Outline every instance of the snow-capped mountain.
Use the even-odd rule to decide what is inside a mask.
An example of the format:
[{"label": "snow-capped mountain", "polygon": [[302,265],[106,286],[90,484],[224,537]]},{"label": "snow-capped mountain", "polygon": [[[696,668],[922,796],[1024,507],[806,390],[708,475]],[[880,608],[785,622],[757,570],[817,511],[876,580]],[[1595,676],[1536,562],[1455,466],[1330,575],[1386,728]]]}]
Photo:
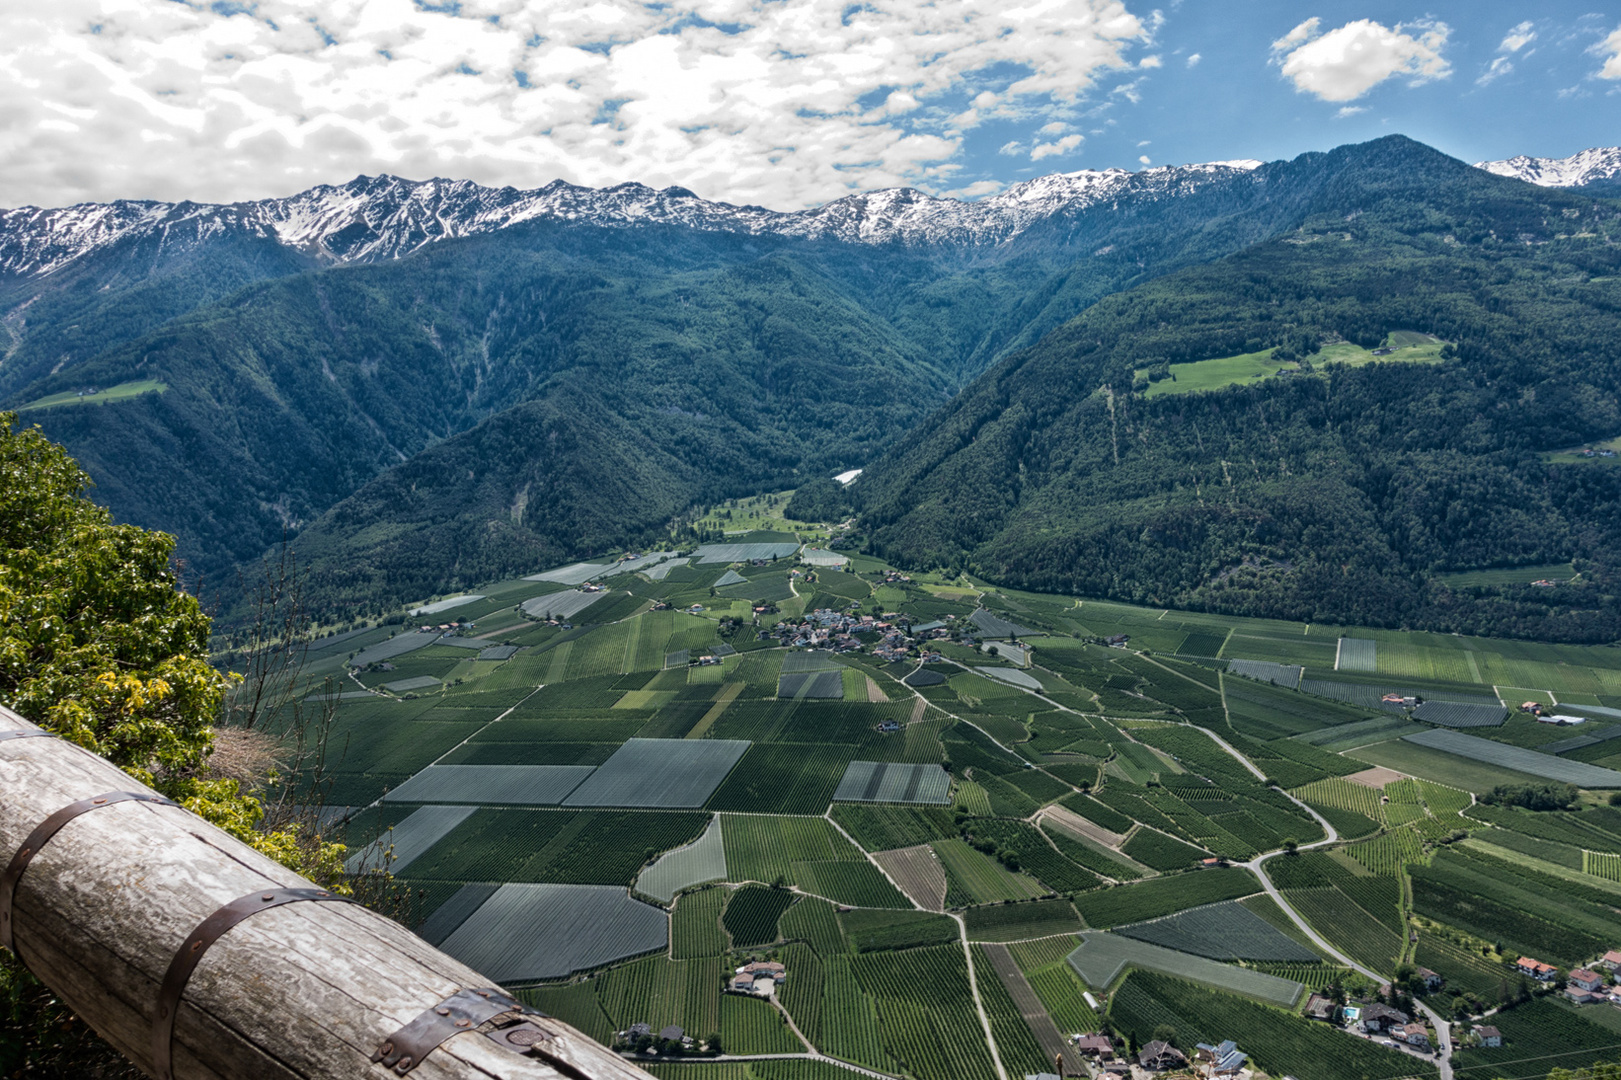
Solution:
[{"label": "snow-capped mountain", "polygon": [[1621,180],[1621,147],[1589,148],[1567,158],[1538,158],[1521,155],[1504,160],[1480,162],[1477,167],[1498,175],[1513,177],[1541,186],[1575,188],[1601,182]]},{"label": "snow-capped mountain", "polygon": [[866,243],[993,245],[1007,242],[1039,222],[1102,204],[1179,197],[1215,182],[1243,176],[1262,163],[1242,160],[1131,171],[1116,169],[1055,174],[1020,183],[991,198],[974,201],[938,198],[908,187],[848,196],[808,210],[786,212],[708,201],[681,187],[657,189],[633,182],[598,190],[555,181],[539,189],[489,188],[467,181],[411,181],[391,176],[359,177],[345,185],[322,185],[290,197],[222,205],[186,202],[124,201],[49,209],[30,207],[0,211],[0,279],[49,275],[91,254],[121,244],[152,243],[160,254],[228,234],[272,240],[325,262],[372,262],[399,257],[439,240],[488,233],[525,222],[549,219],[614,227],[663,224],[701,229]]}]

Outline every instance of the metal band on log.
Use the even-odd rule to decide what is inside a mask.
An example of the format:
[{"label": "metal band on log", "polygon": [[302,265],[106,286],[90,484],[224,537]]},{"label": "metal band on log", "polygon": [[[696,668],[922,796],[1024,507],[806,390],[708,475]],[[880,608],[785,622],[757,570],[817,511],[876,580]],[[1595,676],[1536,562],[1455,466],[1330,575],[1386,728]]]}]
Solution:
[{"label": "metal band on log", "polygon": [[240,922],[256,914],[288,903],[321,901],[350,902],[326,890],[310,889],[279,889],[254,893],[226,905],[205,919],[174,956],[161,984],[152,1036],[152,1056],[158,1080],[172,1080],[173,1034],[174,1022],[189,979],[211,945]]},{"label": "metal band on log", "polygon": [[[35,844],[12,894],[10,931],[18,953],[63,1002],[149,1076],[159,1077],[165,1064],[153,1046],[161,1028],[171,1023],[173,1080],[378,1080],[399,1074],[374,1056],[379,1047],[429,1011],[472,988],[491,988],[489,979],[433,948],[397,924],[355,903],[264,903],[261,896],[318,887],[184,810],[145,790],[112,764],[60,739],[7,737],[6,732],[39,730],[0,706],[0,859],[20,851],[40,824],[64,808],[126,789],[143,798],[112,801],[60,823],[47,844]],[[459,1029],[412,1062],[412,1080],[561,1080],[647,1080],[647,1074],[558,1020],[544,1019],[544,1038],[502,1039],[502,1030],[531,1036],[532,1021],[498,1016]],[[166,1021],[159,1016],[165,976],[215,913],[232,924],[198,954]],[[249,896],[259,903],[250,917],[234,919],[220,911]]]},{"label": "metal band on log", "polygon": [[0,947],[17,953],[11,931],[11,911],[16,888],[21,876],[39,850],[69,822],[84,813],[126,801],[148,802],[174,806],[178,804],[154,793],[117,791],[79,800],[53,813],[34,829],[23,842],[0,877]]}]

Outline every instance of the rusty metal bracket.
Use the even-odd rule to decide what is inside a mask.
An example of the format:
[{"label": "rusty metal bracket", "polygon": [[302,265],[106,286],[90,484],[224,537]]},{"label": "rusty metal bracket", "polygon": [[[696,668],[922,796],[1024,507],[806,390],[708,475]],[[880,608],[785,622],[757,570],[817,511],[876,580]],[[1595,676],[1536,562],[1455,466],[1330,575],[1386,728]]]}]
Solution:
[{"label": "rusty metal bracket", "polygon": [[159,1080],[172,1080],[172,1043],[176,1016],[189,978],[210,946],[237,924],[260,912],[291,903],[307,901],[331,901],[349,903],[353,901],[325,890],[310,888],[273,888],[249,894],[221,907],[206,919],[187,937],[168,968],[159,991],[156,1017],[152,1031],[152,1053],[153,1065]]},{"label": "rusty metal bracket", "polygon": [[522,1014],[487,1034],[488,1038],[513,1052],[525,1054],[553,1038],[553,1033],[523,1017],[540,1017],[544,1015],[532,1010],[497,988],[461,990],[426,1010],[382,1042],[372,1056],[372,1062],[379,1062],[400,1076],[406,1075],[437,1047],[456,1034],[476,1028],[504,1014]]},{"label": "rusty metal bracket", "polygon": [[58,737],[53,733],[42,729],[32,728],[23,728],[0,731],[0,742],[16,739],[35,737]]},{"label": "rusty metal bracket", "polygon": [[16,889],[21,876],[39,850],[69,822],[84,813],[117,803],[133,801],[175,806],[179,804],[159,795],[143,792],[110,792],[75,802],[55,812],[30,833],[0,876],[0,946],[15,953],[12,924],[12,910]]}]

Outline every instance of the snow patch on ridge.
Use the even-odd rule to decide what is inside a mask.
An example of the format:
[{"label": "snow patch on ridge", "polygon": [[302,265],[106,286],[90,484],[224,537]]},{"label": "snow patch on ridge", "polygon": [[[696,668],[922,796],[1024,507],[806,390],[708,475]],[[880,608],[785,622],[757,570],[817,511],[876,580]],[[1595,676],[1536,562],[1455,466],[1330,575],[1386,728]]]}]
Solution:
[{"label": "snow patch on ridge", "polygon": [[1517,178],[1540,186],[1559,187],[1581,187],[1597,181],[1621,177],[1621,147],[1589,148],[1567,158],[1539,158],[1520,155],[1505,160],[1480,162],[1475,166],[1497,175]]},{"label": "snow patch on ridge", "polygon": [[1243,160],[1130,171],[1114,169],[1054,174],[1016,184],[994,197],[974,201],[940,198],[906,187],[850,195],[809,210],[786,212],[708,201],[681,187],[656,189],[634,182],[598,190],[557,181],[528,191],[440,179],[417,182],[390,176],[360,177],[344,185],[320,185],[286,198],[220,205],[129,200],[49,209],[26,207],[0,211],[0,277],[41,277],[117,244],[155,244],[157,253],[199,245],[211,238],[231,234],[269,240],[327,263],[368,263],[402,257],[440,240],[477,235],[542,220],[622,227],[658,225],[869,244],[922,244],[999,245],[1045,220],[1123,198],[1172,198],[1257,168],[1261,162]]}]

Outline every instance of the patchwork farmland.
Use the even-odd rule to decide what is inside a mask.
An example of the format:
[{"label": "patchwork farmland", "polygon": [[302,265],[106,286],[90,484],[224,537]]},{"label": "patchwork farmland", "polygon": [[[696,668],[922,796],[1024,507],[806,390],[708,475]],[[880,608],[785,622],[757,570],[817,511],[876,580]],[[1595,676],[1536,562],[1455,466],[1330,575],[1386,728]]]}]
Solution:
[{"label": "patchwork farmland", "polygon": [[[1304,1080],[1421,1075],[1433,1065],[1304,1018],[1306,991],[1338,986],[1354,1007],[1407,966],[1422,964],[1444,977],[1420,999],[1445,1017],[1523,1011],[1514,964],[1523,953],[1567,969],[1621,945],[1621,810],[1607,804],[1621,777],[1621,659],[1606,650],[1228,618],[999,590],[974,580],[900,571],[859,553],[833,560],[817,538],[775,532],[699,548],[592,561],[482,586],[402,625],[360,626],[313,643],[298,696],[333,709],[332,755],[320,782],[351,873],[390,872],[416,932],[605,1042],[637,1022],[719,1036],[729,1053],[784,1053],[783,1061],[663,1065],[669,1076],[823,1066],[783,1022],[783,1009],[817,1053],[907,1080],[984,1080],[996,1070],[1042,1072],[1065,1035],[1081,1031],[1147,1032],[1197,1009],[1231,1027],[1188,1029],[1267,1054],[1262,1038],[1353,1049],[1294,1072]],[[1516,1044],[1600,1046],[1590,1014],[1564,1008],[1548,1039],[1509,1019]],[[769,1002],[731,989],[737,968],[756,960],[785,966]],[[1462,1055],[1477,1078],[1513,1059],[1479,1046]],[[1570,783],[1577,793],[1554,809],[1529,809],[1535,791]],[[1519,710],[1527,700],[1571,718],[1555,726]]]}]

